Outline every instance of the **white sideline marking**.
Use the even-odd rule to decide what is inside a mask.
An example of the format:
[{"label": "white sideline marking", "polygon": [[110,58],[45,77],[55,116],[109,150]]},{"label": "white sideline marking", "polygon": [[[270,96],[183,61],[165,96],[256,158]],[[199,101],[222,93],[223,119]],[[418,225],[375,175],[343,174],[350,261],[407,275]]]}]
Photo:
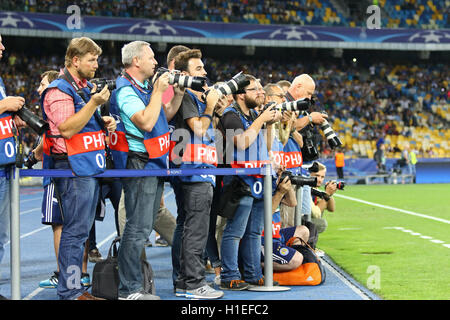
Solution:
[{"label": "white sideline marking", "polygon": [[376,203],[363,200],[356,198],[351,197],[338,194],[334,194],[335,197],[337,197],[362,203],[378,207],[395,211],[415,216],[424,218],[441,222],[448,224],[450,224],[450,221],[444,219],[431,216],[410,211],[389,206]]},{"label": "white sideline marking", "polygon": [[416,236],[420,236],[420,238],[427,240],[428,240],[433,243],[442,244],[443,244],[444,247],[450,248],[450,244],[445,244],[445,241],[440,240],[436,239],[432,239],[434,238],[430,236],[424,236],[417,232],[414,232],[410,230],[406,230],[402,227],[385,227],[382,229],[394,229],[409,233],[412,235]]}]

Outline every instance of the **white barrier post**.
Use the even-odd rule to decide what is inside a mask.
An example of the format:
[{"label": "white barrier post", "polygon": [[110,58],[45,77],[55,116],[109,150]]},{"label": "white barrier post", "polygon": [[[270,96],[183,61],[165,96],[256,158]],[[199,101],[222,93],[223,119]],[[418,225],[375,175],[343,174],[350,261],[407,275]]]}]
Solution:
[{"label": "white barrier post", "polygon": [[11,170],[10,185],[10,204],[11,208],[10,233],[10,251],[11,261],[10,265],[11,273],[11,300],[21,300],[20,279],[20,217],[19,180],[20,178],[19,173],[19,169],[14,166]]},{"label": "white barrier post", "polygon": [[302,206],[303,192],[303,188],[302,186],[298,186],[296,189],[296,195],[297,205],[295,209],[295,222],[294,220],[295,226],[299,226],[302,225]]},{"label": "white barrier post", "polygon": [[272,209],[272,182],[271,165],[269,164],[265,166],[264,189],[264,280],[264,286],[250,286],[247,290],[254,291],[287,291],[291,289],[289,287],[273,286],[273,261],[272,254],[273,250]]}]

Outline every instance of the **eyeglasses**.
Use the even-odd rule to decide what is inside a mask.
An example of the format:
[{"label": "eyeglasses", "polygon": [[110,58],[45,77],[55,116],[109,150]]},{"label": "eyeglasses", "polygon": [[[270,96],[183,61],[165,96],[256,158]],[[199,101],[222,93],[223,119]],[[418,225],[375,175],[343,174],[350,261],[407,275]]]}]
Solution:
[{"label": "eyeglasses", "polygon": [[267,96],[275,96],[281,99],[285,97],[284,94],[270,94]]}]

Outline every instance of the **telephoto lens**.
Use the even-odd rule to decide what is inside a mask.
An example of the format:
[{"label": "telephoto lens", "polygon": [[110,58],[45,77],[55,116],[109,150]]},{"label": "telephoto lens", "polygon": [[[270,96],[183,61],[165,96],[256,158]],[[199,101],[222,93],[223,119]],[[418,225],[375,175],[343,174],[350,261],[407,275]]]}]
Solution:
[{"label": "telephoto lens", "polygon": [[[327,139],[330,148],[334,149],[342,145],[342,143],[333,130],[327,120],[324,120],[320,127],[324,133],[324,134]],[[326,112],[323,112],[323,114],[326,114]]]},{"label": "telephoto lens", "polygon": [[102,91],[105,86],[107,86],[109,91],[112,91],[116,89],[116,87],[115,80],[110,80],[102,78],[93,78],[95,79],[91,79],[90,82],[97,85],[96,91],[94,94]]},{"label": "telephoto lens", "polygon": [[288,176],[292,184],[299,186],[303,186],[307,185],[312,187],[316,187],[317,185],[317,177],[305,177],[298,175],[294,175],[292,172],[288,171],[283,171],[280,178],[280,182],[284,180]]},{"label": "telephoto lens", "polygon": [[336,182],[336,185],[337,189],[342,190],[344,190],[345,184],[344,182],[340,181],[341,182]]},{"label": "telephoto lens", "polygon": [[218,92],[219,92],[220,98],[225,95],[240,93],[241,90],[250,84],[250,82],[246,77],[241,71],[230,79],[231,80],[227,81],[221,85],[219,85],[215,87]]},{"label": "telephoto lens", "polygon": [[171,72],[169,76],[169,84],[177,84],[181,87],[185,88],[189,88],[196,91],[200,91],[203,92],[204,90],[203,86],[204,87],[206,83],[206,78],[204,77],[195,77],[191,76],[183,75],[180,73]]},{"label": "telephoto lens", "polygon": [[15,113],[18,116],[32,129],[39,135],[41,135],[46,132],[49,128],[49,124],[45,121],[41,119],[35,114],[26,107],[24,106]]}]

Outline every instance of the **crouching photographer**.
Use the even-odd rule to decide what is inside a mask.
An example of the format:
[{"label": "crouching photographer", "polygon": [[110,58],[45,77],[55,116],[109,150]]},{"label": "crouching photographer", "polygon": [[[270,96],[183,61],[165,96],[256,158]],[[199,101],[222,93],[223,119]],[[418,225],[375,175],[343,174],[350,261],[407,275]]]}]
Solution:
[{"label": "crouching photographer", "polygon": [[[292,185],[316,184],[316,178],[294,176],[290,171],[281,171],[278,177],[276,190],[272,198],[272,212],[273,216],[272,221],[273,253],[273,272],[284,272],[293,270],[299,267],[303,262],[303,255],[291,246],[294,245],[301,245],[301,241],[307,242],[310,236],[309,229],[303,225],[284,228],[281,227],[281,222],[280,205],[282,204],[288,207],[293,207],[297,206],[296,193]],[[264,246],[264,237],[262,238],[262,245]],[[264,261],[264,257],[262,254],[262,261]],[[290,240],[294,242],[288,244]],[[262,251],[264,254],[264,247]]]},{"label": "crouching photographer", "polygon": [[[312,196],[311,213],[311,221],[314,226],[319,234],[325,231],[328,225],[328,224],[324,217],[324,211],[335,212],[335,201],[333,196],[338,189],[343,190],[344,186],[343,182],[330,181],[325,184],[325,192],[312,188],[311,191]],[[310,168],[311,176],[317,178],[317,189],[323,184],[326,174],[326,168],[323,164],[318,162],[314,162],[313,166]],[[318,238],[316,238],[313,246],[314,248]]]}]

